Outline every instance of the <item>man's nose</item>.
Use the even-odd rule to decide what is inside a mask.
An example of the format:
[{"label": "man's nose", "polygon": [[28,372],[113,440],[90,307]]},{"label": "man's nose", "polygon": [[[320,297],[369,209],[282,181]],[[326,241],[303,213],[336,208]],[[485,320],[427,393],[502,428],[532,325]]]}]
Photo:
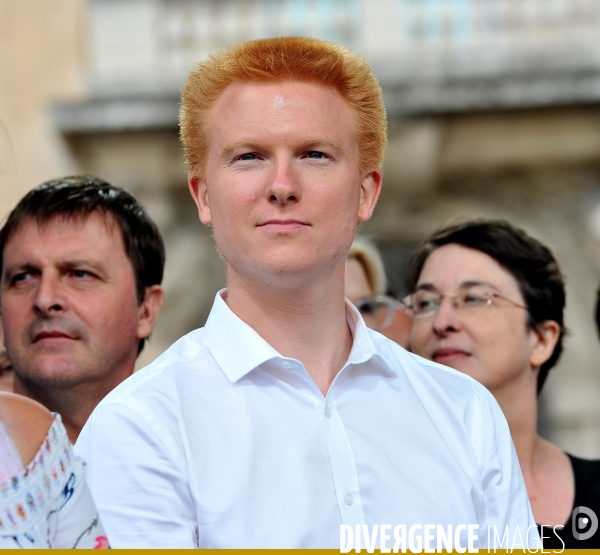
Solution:
[{"label": "man's nose", "polygon": [[34,309],[38,312],[44,314],[49,314],[55,312],[60,312],[65,310],[67,306],[67,301],[63,286],[60,281],[59,276],[48,274],[42,274],[39,280],[38,286],[34,298]]},{"label": "man's nose", "polygon": [[294,161],[287,156],[282,156],[276,159],[274,174],[270,184],[268,192],[269,200],[282,204],[299,201],[300,189],[298,181],[297,169],[294,164]]},{"label": "man's nose", "polygon": [[433,316],[433,321],[432,323],[433,329],[437,335],[445,335],[454,331],[459,331],[462,326],[462,322],[455,305],[455,300],[453,297],[443,296],[437,311]]}]

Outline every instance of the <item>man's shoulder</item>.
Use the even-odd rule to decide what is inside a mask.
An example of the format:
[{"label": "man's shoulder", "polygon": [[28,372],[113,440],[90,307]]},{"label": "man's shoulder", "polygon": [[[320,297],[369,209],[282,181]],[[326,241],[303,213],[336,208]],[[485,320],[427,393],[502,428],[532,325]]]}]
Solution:
[{"label": "man's shoulder", "polygon": [[459,371],[424,358],[408,351],[394,342],[378,334],[374,341],[378,352],[394,372],[407,380],[412,390],[422,400],[428,400],[438,406],[473,408],[473,403],[489,402],[493,401],[493,397],[485,387],[469,376]]},{"label": "man's shoulder", "polygon": [[487,460],[489,454],[496,449],[491,445],[498,441],[510,443],[510,434],[506,420],[495,398],[484,386],[469,376],[461,372],[410,353],[392,341],[378,342],[378,350],[389,365],[396,363],[395,373],[397,377],[395,389],[407,402],[410,398],[417,404],[405,402],[405,406],[418,407],[424,411],[455,456],[466,465],[471,454],[479,461]]},{"label": "man's shoulder", "polygon": [[172,345],[151,363],[133,374],[107,395],[98,406],[98,408],[111,404],[133,404],[134,400],[141,401],[145,399],[172,397],[175,393],[182,376],[199,370],[205,373],[219,370],[205,343],[204,338],[203,328],[199,328],[183,336]]},{"label": "man's shoulder", "polygon": [[213,358],[204,341],[204,329],[200,328],[189,333],[181,338],[150,364],[136,372],[110,392],[97,406],[83,428],[77,442],[77,454],[89,462],[92,437],[98,434],[129,434],[129,440],[133,437],[149,437],[172,453],[180,453],[182,440],[173,432],[180,426],[187,408],[194,404],[204,404],[212,389],[203,387],[208,378],[222,387],[227,379]]},{"label": "man's shoulder", "polygon": [[427,381],[432,379],[439,380],[453,384],[459,387],[469,389],[481,387],[479,383],[469,376],[459,371],[447,366],[431,361],[413,353],[402,347],[395,342],[378,333],[371,331],[373,341],[377,351],[382,357],[394,372],[402,371],[410,376],[413,380],[423,380]]}]

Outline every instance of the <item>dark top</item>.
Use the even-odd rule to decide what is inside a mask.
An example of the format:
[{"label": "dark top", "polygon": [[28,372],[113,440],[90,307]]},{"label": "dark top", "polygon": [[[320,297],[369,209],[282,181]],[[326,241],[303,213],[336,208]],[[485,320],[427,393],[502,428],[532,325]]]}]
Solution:
[{"label": "dark top", "polygon": [[[573,510],[579,508],[579,512],[571,515],[562,529],[557,527],[554,531],[551,527],[544,526],[543,531],[544,538],[543,543],[544,549],[559,550],[565,549],[576,548],[596,549],[600,547],[600,460],[584,460],[567,454],[571,462],[575,480],[575,497]],[[585,537],[593,528],[597,530],[587,539],[577,539],[574,534]],[[541,526],[537,526],[541,536]]]}]

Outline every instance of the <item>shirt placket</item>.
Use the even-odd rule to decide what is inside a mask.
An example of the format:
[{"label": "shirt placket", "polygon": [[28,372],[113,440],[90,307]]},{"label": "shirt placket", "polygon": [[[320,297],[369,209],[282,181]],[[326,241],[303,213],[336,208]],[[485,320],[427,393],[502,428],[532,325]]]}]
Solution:
[{"label": "shirt placket", "polygon": [[334,396],[330,389],[323,405],[322,415],[325,435],[333,477],[337,501],[342,523],[353,526],[365,524],[364,516],[358,481],[355,459],[343,422],[338,411]]}]

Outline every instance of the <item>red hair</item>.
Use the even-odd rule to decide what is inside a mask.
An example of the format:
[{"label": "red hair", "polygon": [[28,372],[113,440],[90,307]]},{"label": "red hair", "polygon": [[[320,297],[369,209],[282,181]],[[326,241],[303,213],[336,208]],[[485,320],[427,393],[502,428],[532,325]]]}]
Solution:
[{"label": "red hair", "polygon": [[259,83],[285,81],[311,82],[334,88],[350,106],[354,114],[357,144],[357,152],[360,171],[367,171],[381,167],[387,140],[387,120],[380,86],[371,69],[365,60],[351,51],[337,44],[317,39],[297,37],[282,37],[244,42],[212,55],[205,61],[198,63],[190,73],[183,88],[180,112],[180,135],[189,168],[202,178],[205,174],[209,139],[207,135],[206,122],[209,110],[228,86],[235,82]]}]

